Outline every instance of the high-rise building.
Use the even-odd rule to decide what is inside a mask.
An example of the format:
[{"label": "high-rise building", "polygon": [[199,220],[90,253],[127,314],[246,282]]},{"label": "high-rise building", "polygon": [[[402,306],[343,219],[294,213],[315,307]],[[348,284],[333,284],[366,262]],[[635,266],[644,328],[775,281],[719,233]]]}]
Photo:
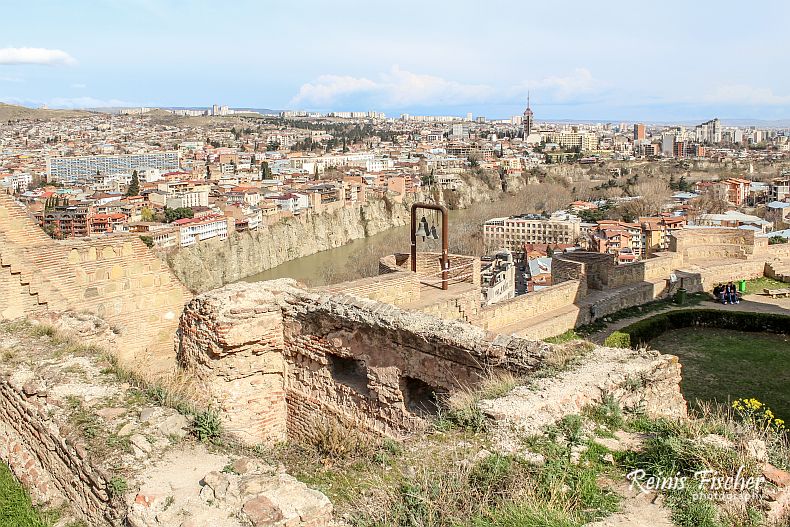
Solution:
[{"label": "high-rise building", "polygon": [[718,118],[716,118],[696,126],[695,130],[696,136],[696,140],[700,142],[716,144],[721,143],[722,137],[722,132],[720,122]]},{"label": "high-rise building", "polygon": [[646,139],[646,134],[645,125],[641,123],[634,125],[633,130],[633,137],[634,141],[638,141]]},{"label": "high-rise building", "polygon": [[523,115],[523,120],[522,122],[524,130],[524,139],[526,140],[531,133],[533,124],[533,120],[534,116],[530,106],[530,95],[528,91],[528,96],[527,107]]}]

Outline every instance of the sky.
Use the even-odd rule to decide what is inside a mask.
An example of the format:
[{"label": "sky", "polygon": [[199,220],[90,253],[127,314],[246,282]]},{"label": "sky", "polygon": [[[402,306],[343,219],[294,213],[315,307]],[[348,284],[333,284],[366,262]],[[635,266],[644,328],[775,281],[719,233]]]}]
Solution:
[{"label": "sky", "polygon": [[790,14],[790,2],[752,3],[728,0],[639,2],[615,0],[600,2],[580,1],[364,0],[301,1],[233,0],[0,0],[0,102],[66,108],[114,106],[207,107],[214,103],[234,107],[331,111],[382,111],[393,117],[401,114],[466,115],[503,118],[522,113],[529,91],[535,119],[668,122],[713,119],[790,119],[790,69],[786,32]]}]

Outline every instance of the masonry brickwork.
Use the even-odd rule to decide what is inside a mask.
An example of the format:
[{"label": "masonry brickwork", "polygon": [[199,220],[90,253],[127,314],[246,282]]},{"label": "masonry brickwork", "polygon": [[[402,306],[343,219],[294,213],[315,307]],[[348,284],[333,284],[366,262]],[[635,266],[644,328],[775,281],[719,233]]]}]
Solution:
[{"label": "masonry brickwork", "polygon": [[167,267],[136,236],[121,234],[92,238],[57,241],[49,238],[10,196],[0,193],[0,320],[39,314],[48,311],[86,311],[100,316],[116,328],[120,335],[118,351],[122,360],[139,365],[148,372],[172,370],[175,364],[172,348],[172,341],[178,322],[178,317],[190,294]]},{"label": "masonry brickwork", "polygon": [[[244,441],[255,444],[290,438],[308,438],[319,421],[335,420],[380,434],[397,437],[420,429],[437,406],[436,394],[450,395],[461,389],[473,388],[491,373],[506,371],[528,378],[542,368],[555,348],[544,342],[492,333],[471,324],[403,310],[395,306],[355,296],[299,289],[292,280],[249,284],[235,284],[193,298],[182,316],[179,334],[179,361],[202,381],[220,408],[230,430]],[[263,378],[275,363],[282,369],[264,382]],[[644,370],[647,385],[653,383],[649,368]],[[610,372],[623,368],[611,363]],[[277,354],[283,358],[279,364],[273,357]]]}]

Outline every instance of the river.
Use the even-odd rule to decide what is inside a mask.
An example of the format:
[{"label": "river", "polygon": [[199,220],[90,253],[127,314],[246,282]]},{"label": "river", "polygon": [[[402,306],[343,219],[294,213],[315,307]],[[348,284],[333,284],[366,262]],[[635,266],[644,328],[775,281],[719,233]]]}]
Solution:
[{"label": "river", "polygon": [[[409,238],[408,225],[393,228],[373,236],[358,239],[339,247],[292,260],[242,280],[248,282],[253,282],[285,278],[293,278],[309,286],[320,286],[377,274],[378,260],[385,255],[397,252],[409,252]],[[479,223],[477,217],[480,213],[474,205],[470,208],[450,212],[450,234],[452,243],[453,225],[471,222]],[[425,242],[419,241],[417,250],[438,251],[438,242]],[[433,219],[429,214],[428,219]]]}]

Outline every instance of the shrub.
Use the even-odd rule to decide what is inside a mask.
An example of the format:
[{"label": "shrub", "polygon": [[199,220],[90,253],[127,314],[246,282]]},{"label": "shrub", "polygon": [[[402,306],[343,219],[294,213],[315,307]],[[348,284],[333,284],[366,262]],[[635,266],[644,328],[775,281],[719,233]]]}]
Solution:
[{"label": "shrub", "polygon": [[325,417],[312,420],[305,431],[304,440],[321,455],[334,459],[342,459],[367,454],[373,448],[370,439],[365,437],[360,429],[352,427],[338,419]]},{"label": "shrub", "polygon": [[604,340],[604,345],[608,347],[619,348],[629,348],[631,345],[630,334],[619,331],[615,331]]},{"label": "shrub", "polygon": [[120,476],[113,476],[108,483],[108,490],[111,497],[119,496],[128,490],[128,484],[124,477]]},{"label": "shrub", "polygon": [[629,336],[631,346],[640,346],[669,330],[687,327],[709,327],[750,332],[768,332],[785,334],[790,331],[790,316],[776,314],[713,310],[709,309],[695,309],[691,310],[679,310],[663,313],[634,323],[619,330]]},{"label": "shrub", "polygon": [[208,409],[196,413],[193,418],[191,425],[191,431],[200,442],[218,442],[221,436],[222,430],[222,424],[218,412],[212,409]]}]

